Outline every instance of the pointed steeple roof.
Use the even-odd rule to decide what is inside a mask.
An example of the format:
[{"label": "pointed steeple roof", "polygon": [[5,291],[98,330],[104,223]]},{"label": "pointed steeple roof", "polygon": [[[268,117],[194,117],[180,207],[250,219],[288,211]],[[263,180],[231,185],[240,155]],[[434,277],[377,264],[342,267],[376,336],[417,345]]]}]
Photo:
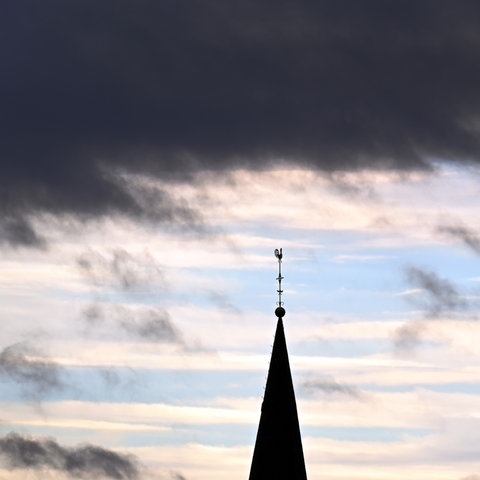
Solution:
[{"label": "pointed steeple roof", "polygon": [[301,437],[298,419],[296,403],[282,319],[286,311],[280,306],[276,311],[278,319],[268,375],[250,473],[249,480],[307,480]]}]

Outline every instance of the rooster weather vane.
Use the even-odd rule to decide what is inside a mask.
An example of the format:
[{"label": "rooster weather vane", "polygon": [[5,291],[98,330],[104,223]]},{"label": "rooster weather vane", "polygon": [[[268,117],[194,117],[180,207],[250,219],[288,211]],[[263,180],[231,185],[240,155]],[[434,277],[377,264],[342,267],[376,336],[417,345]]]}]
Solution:
[{"label": "rooster weather vane", "polygon": [[282,276],[281,269],[281,264],[283,256],[282,248],[274,250],[275,256],[278,260],[279,271],[277,279],[278,283],[278,290],[277,288],[278,298],[277,307],[275,311],[275,315],[279,318],[282,318],[286,313],[283,307],[282,295],[283,291],[282,288],[281,283],[284,277]]}]

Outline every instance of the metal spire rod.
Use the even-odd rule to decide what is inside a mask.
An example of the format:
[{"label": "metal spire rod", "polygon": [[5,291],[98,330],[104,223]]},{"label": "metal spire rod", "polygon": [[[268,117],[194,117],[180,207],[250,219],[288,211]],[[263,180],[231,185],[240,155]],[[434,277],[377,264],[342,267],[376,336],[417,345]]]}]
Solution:
[{"label": "metal spire rod", "polygon": [[279,271],[277,279],[278,283],[278,287],[277,291],[278,295],[278,300],[277,305],[281,307],[283,304],[282,299],[282,295],[283,291],[281,285],[281,283],[284,277],[282,276],[281,271],[281,264],[283,255],[282,252],[282,248],[278,249],[275,249],[275,255],[278,260]]},{"label": "metal spire rod", "polygon": [[278,290],[277,288],[278,298],[277,307],[275,311],[276,316],[280,319],[285,315],[285,310],[283,307],[282,294],[283,292],[281,283],[284,277],[282,276],[281,269],[282,258],[283,256],[282,252],[282,248],[278,249],[275,249],[274,253],[277,259],[278,259],[279,271],[277,279],[278,283]]}]

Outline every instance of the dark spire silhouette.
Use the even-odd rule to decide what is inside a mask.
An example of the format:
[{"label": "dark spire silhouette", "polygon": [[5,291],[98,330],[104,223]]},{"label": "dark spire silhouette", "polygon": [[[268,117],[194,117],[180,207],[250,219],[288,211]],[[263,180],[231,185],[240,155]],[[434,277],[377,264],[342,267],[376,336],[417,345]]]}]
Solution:
[{"label": "dark spire silhouette", "polygon": [[[289,362],[282,317],[286,314],[281,299],[281,286],[279,286],[279,304],[275,312],[278,319],[265,392],[261,410],[261,414],[250,472],[249,480],[307,480],[299,423],[294,390]],[[280,271],[281,251],[276,250],[276,255],[279,260],[279,284],[282,278]]]}]

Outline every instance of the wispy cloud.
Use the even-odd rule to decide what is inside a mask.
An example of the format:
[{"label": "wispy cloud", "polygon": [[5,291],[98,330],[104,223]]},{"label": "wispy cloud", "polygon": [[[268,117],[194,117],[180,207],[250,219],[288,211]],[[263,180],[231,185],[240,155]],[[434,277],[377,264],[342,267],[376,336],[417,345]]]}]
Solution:
[{"label": "wispy cloud", "polygon": [[408,322],[402,325],[395,330],[393,337],[394,341],[394,345],[397,350],[402,351],[409,352],[415,349],[421,342],[421,338],[422,332],[424,332],[426,328],[426,324],[423,322],[418,320],[416,321]]},{"label": "wispy cloud", "polygon": [[219,290],[215,290],[211,289],[206,292],[207,297],[211,300],[213,304],[214,304],[222,310],[231,313],[239,315],[241,311],[232,301],[226,293]]},{"label": "wispy cloud", "polygon": [[427,311],[427,315],[431,317],[436,317],[442,312],[453,310],[464,310],[468,308],[468,303],[465,297],[455,285],[447,279],[439,277],[435,272],[429,271],[416,267],[408,267],[406,270],[407,280],[414,286],[421,289],[425,294],[425,302],[423,305]]},{"label": "wispy cloud", "polygon": [[140,288],[148,289],[153,285],[161,285],[164,289],[166,286],[166,279],[162,268],[149,252],[133,253],[127,251],[124,249],[118,248],[103,254],[92,250],[82,253],[77,259],[77,265],[80,271],[87,279],[95,284],[107,286],[110,285],[120,288],[125,291],[134,291]]},{"label": "wispy cloud", "polygon": [[344,396],[359,400],[365,399],[365,394],[356,387],[343,383],[338,382],[332,378],[327,377],[323,378],[304,381],[301,385],[302,389],[308,394],[321,393],[328,396]]},{"label": "wispy cloud", "polygon": [[456,225],[441,225],[437,227],[437,231],[443,234],[445,234],[454,239],[459,240],[471,249],[474,253],[480,254],[480,236],[473,230],[463,225],[458,224]]},{"label": "wispy cloud", "polygon": [[46,469],[66,473],[71,476],[89,479],[101,478],[119,480],[135,480],[139,478],[139,464],[133,455],[122,454],[96,446],[87,444],[74,447],[66,447],[59,444],[56,440],[49,438],[37,438],[22,436],[18,434],[12,433],[0,439],[0,458],[9,470],[24,469],[42,471]]},{"label": "wispy cloud", "polygon": [[115,335],[115,330],[120,330],[127,334],[129,339],[133,337],[140,340],[163,343],[168,343],[180,345],[184,343],[183,336],[179,329],[175,326],[167,310],[157,307],[150,307],[146,306],[134,307],[130,307],[122,305],[114,305],[95,303],[86,308],[83,312],[83,316],[94,335],[98,328],[107,327],[110,331],[110,335]]},{"label": "wispy cloud", "polygon": [[171,473],[170,471],[171,478],[174,480],[187,480],[187,478],[183,475],[181,473],[172,471]]},{"label": "wispy cloud", "polygon": [[156,309],[151,308],[137,315],[122,308],[119,313],[120,317],[118,321],[120,326],[128,333],[138,336],[139,338],[147,340],[174,343],[182,343],[182,339],[180,333],[173,324],[168,313],[164,310]]},{"label": "wispy cloud", "polygon": [[342,254],[332,257],[334,262],[343,264],[346,263],[350,263],[354,262],[361,263],[365,263],[382,262],[393,258],[395,257],[384,255],[378,255],[356,254]]},{"label": "wispy cloud", "polygon": [[471,303],[466,295],[454,283],[447,279],[439,276],[434,272],[411,266],[405,269],[407,281],[415,288],[402,292],[401,296],[422,308],[423,318],[407,322],[396,329],[393,333],[394,346],[398,351],[411,352],[421,343],[422,336],[431,326],[431,321],[445,316],[452,319],[458,318],[458,312],[464,312],[469,310]]},{"label": "wispy cloud", "polygon": [[20,385],[24,395],[27,399],[40,400],[52,391],[57,391],[67,387],[61,378],[61,367],[47,357],[43,355],[40,350],[26,343],[17,343],[4,348],[0,353],[0,373],[4,375]]}]

